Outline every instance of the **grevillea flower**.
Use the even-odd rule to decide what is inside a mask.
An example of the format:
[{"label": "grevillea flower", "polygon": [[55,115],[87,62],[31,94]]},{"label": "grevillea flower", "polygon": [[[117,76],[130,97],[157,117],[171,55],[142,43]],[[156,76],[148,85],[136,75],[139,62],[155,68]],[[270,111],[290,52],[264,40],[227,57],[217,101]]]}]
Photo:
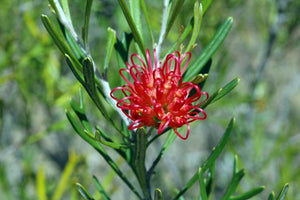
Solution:
[{"label": "grevillea flower", "polygon": [[[182,76],[191,58],[191,53],[189,52],[183,55],[176,51],[172,54],[167,55],[163,64],[157,62],[156,52],[154,49],[154,63],[152,63],[149,50],[147,48],[146,55],[147,62],[145,63],[141,57],[137,54],[133,54],[130,59],[131,63],[126,63],[127,68],[123,68],[119,72],[121,76],[127,83],[121,87],[118,87],[112,90],[111,97],[117,101],[117,107],[121,108],[125,115],[133,121],[127,129],[132,130],[144,126],[152,127],[153,126],[158,129],[158,134],[162,133],[167,127],[171,127],[180,138],[184,140],[188,138],[190,130],[190,123],[196,120],[202,120],[206,119],[206,113],[198,106],[209,97],[206,92],[201,92],[200,88],[195,84],[191,82],[182,82]],[[185,136],[181,135],[177,130],[177,128],[187,125],[187,132]],[[123,98],[119,99],[112,94],[118,90],[120,90],[124,96]],[[132,82],[123,74],[128,73],[133,80]],[[205,99],[200,97],[204,95]],[[193,90],[193,94],[189,93]]]}]

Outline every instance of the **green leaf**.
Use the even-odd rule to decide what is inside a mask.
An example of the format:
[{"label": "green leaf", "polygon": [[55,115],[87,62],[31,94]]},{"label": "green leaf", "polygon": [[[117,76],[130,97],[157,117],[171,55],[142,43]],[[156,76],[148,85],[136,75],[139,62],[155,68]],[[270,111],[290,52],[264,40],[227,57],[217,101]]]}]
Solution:
[{"label": "green leaf", "polygon": [[87,57],[86,57],[83,62],[83,72],[85,83],[83,86],[84,86],[89,95],[104,117],[114,124],[108,113],[98,94],[96,88],[95,76],[93,63],[91,59]]},{"label": "green leaf", "polygon": [[199,168],[198,172],[198,176],[200,191],[200,196],[199,200],[206,200],[208,199],[206,191],[206,186],[204,182],[204,178],[202,168]]},{"label": "green leaf", "polygon": [[143,42],[142,31],[142,27],[140,7],[140,0],[130,0],[128,1],[129,3],[130,11],[133,21],[134,21],[138,32],[141,37],[142,42]]},{"label": "green leaf", "polygon": [[64,12],[69,22],[70,21],[72,23],[70,12],[68,1],[69,0],[61,0],[61,4]]},{"label": "green leaf", "polygon": [[283,187],[281,191],[277,197],[276,200],[284,200],[285,197],[287,193],[289,186],[289,185],[287,182]]},{"label": "green leaf", "polygon": [[222,43],[223,42],[232,26],[233,20],[230,16],[224,22],[219,28],[213,37],[201,53],[193,63],[187,69],[184,75],[183,82],[188,82],[193,79],[193,77],[197,75],[197,74],[212,56]]},{"label": "green leaf", "polygon": [[72,52],[68,45],[67,45],[62,37],[57,31],[54,27],[47,15],[41,15],[41,19],[46,29],[52,38],[54,42],[62,53],[65,54],[72,55]]},{"label": "green leaf", "polygon": [[37,195],[39,200],[47,200],[46,185],[45,174],[43,165],[42,167],[41,165],[38,169],[37,178],[36,176],[37,180],[37,183],[36,187],[37,191]]},{"label": "green leaf", "polygon": [[236,78],[234,79],[227,84],[222,88],[220,89],[222,89],[221,92],[219,88],[219,92],[220,91],[216,97],[210,102],[213,103],[224,97],[226,95],[237,86],[240,80],[239,78]]},{"label": "green leaf", "polygon": [[154,200],[163,200],[163,196],[161,190],[158,188],[155,189]]},{"label": "green leaf", "polygon": [[[226,130],[216,147],[214,148],[213,149],[210,155],[207,159],[202,165],[201,168],[203,172],[203,173],[208,169],[213,166],[214,163],[221,153],[227,143],[229,139],[235,123],[235,118],[232,118]],[[196,172],[193,176],[188,182],[184,188],[180,190],[180,192],[172,199],[176,200],[177,199],[185,193],[198,179],[198,172]]]},{"label": "green leaf", "polygon": [[[129,153],[131,150],[132,149],[128,147],[131,145],[127,138],[123,138],[125,144],[120,144],[112,139],[112,137],[102,130],[100,127],[96,126],[96,130],[97,128],[95,135],[95,139],[100,142],[100,143],[110,147],[116,150],[122,157],[123,158],[128,162],[129,162],[130,158],[130,153],[128,155],[126,152],[129,151]],[[103,138],[104,140],[101,139]]]},{"label": "green leaf", "polygon": [[106,191],[105,191],[103,187],[99,181],[96,177],[97,176],[93,176],[93,180],[95,185],[97,189],[100,193],[102,196],[100,196],[104,199],[102,200],[110,200],[110,198]]},{"label": "green leaf", "polygon": [[228,186],[226,191],[221,200],[228,200],[230,197],[235,191],[240,181],[243,177],[245,174],[245,170],[243,169],[241,170],[236,173],[234,173],[231,181]]},{"label": "green leaf", "polygon": [[132,16],[131,15],[129,10],[126,4],[125,0],[118,0],[120,6],[126,19],[129,26],[133,34],[134,38],[138,45],[144,56],[145,58],[146,56],[145,52],[146,53],[142,39],[142,38],[137,28]]},{"label": "green leaf", "polygon": [[249,199],[258,194],[262,192],[265,188],[264,186],[262,186],[254,188],[249,191],[239,195],[233,196],[231,196],[229,200],[245,200]]},{"label": "green leaf", "polygon": [[194,23],[192,35],[188,45],[186,48],[186,52],[185,53],[189,52],[192,49],[193,45],[194,45],[199,33],[202,19],[203,12],[201,2],[200,5],[198,1],[196,1],[194,5]]},{"label": "green leaf", "polygon": [[208,173],[206,183],[205,181],[206,185],[206,190],[207,196],[209,196],[212,190],[214,180],[215,176],[215,164],[216,166],[215,161],[209,169],[208,168]]},{"label": "green leaf", "polygon": [[237,86],[240,80],[241,79],[238,78],[234,79],[223,87],[224,88],[220,88],[215,92],[211,95],[210,94],[209,98],[200,105],[200,108],[204,109],[206,107],[210,104],[211,104],[217,101],[222,98],[226,95],[233,89]]},{"label": "green leaf", "polygon": [[84,78],[81,71],[83,67],[82,66],[76,58],[74,58],[74,56],[66,54],[65,55],[66,61],[72,72],[78,81],[85,87],[86,87],[86,85],[84,81]]},{"label": "green leaf", "polygon": [[238,173],[239,169],[238,165],[239,165],[238,161],[239,163],[238,157],[236,154],[234,157],[233,173],[234,174]]},{"label": "green leaf", "polygon": [[67,42],[73,53],[78,60],[82,61],[83,58],[86,57],[86,50],[83,49],[83,45],[82,45],[80,40],[75,40],[72,35],[71,35],[69,31],[65,26],[61,25],[62,32],[63,32]]},{"label": "green leaf", "polygon": [[122,38],[120,41],[117,37],[117,40],[114,46],[114,47],[117,52],[118,59],[118,63],[120,68],[125,66],[125,62],[126,63],[128,59],[129,49],[130,44],[133,38],[133,34],[131,33],[123,33]]},{"label": "green leaf", "polygon": [[79,120],[76,120],[75,116],[70,111],[66,110],[66,114],[69,121],[73,128],[76,132],[77,134],[81,136],[81,135],[85,135],[85,134],[81,126],[80,122],[77,121]]},{"label": "green leaf", "polygon": [[89,24],[91,12],[91,8],[92,6],[93,0],[86,0],[86,5],[84,17],[84,23],[82,32],[82,36],[83,42],[85,49],[89,50],[88,49],[88,38]]},{"label": "green leaf", "polygon": [[89,132],[92,132],[92,128],[89,123],[86,115],[85,112],[82,102],[83,101],[82,98],[81,89],[80,92],[80,104],[78,105],[79,104],[72,99],[70,103],[71,107],[76,114],[82,124],[84,128],[85,129]]},{"label": "green leaf", "polygon": [[106,48],[106,52],[104,60],[104,72],[106,75],[107,71],[106,73],[108,67],[112,52],[114,46],[116,42],[116,34],[115,30],[114,30],[110,28],[106,29],[108,30],[108,38]]},{"label": "green leaf", "polygon": [[150,21],[149,14],[148,16],[147,8],[145,4],[145,1],[144,0],[140,0],[141,2],[141,6],[145,17],[148,30],[151,40],[152,44],[154,44],[154,39],[151,26]]},{"label": "green leaf", "polygon": [[268,199],[269,200],[275,200],[275,193],[273,191],[269,194]]},{"label": "green leaf", "polygon": [[94,199],[87,191],[81,184],[77,183],[76,182],[76,186],[78,191],[83,198],[85,200],[94,200]]},{"label": "green leaf", "polygon": [[86,57],[83,62],[83,72],[84,78],[87,88],[86,88],[90,94],[92,98],[98,99],[96,92],[95,75],[94,71],[94,67],[91,59],[87,57]]},{"label": "green leaf", "polygon": [[213,0],[203,0],[201,1],[203,8],[203,15],[205,13],[207,9],[210,5],[212,1]]},{"label": "green leaf", "polygon": [[95,133],[95,139],[104,145],[105,145],[114,149],[118,150],[126,148],[128,148],[128,146],[120,144],[115,142],[111,142],[105,141],[101,139],[102,131],[99,131],[99,128]]},{"label": "green leaf", "polygon": [[222,88],[220,88],[220,89],[211,95],[210,95],[208,99],[202,103],[199,107],[203,109],[207,107],[212,101],[222,90]]}]

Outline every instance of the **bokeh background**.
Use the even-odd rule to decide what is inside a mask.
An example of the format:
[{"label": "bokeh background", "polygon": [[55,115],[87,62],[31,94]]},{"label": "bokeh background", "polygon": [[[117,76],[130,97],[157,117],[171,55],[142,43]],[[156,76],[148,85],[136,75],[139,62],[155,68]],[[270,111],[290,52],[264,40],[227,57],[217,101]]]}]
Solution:
[{"label": "bokeh background", "polygon": [[[234,25],[224,43],[214,56],[210,76],[202,90],[212,92],[238,76],[241,80],[237,88],[223,99],[207,108],[208,119],[194,124],[191,135],[187,141],[176,140],[159,165],[153,181],[154,187],[160,187],[167,199],[174,194],[174,188],[181,188],[198,168],[222,135],[231,117],[236,116],[236,125],[230,141],[217,163],[214,199],[218,199],[229,182],[232,174],[233,158],[235,154],[239,156],[241,167],[246,168],[246,175],[237,191],[245,191],[256,186],[265,185],[267,189],[257,199],[267,199],[268,195],[273,189],[277,194],[285,183],[290,183],[287,199],[294,200],[300,199],[300,69],[300,28],[299,24],[300,0],[215,0],[203,18],[200,37],[197,41],[198,45],[192,53],[194,58],[198,55],[213,35],[220,24],[229,16],[234,17]],[[41,13],[51,15],[46,1],[1,0],[0,5],[0,136],[0,199],[43,199],[39,194],[41,180],[45,179],[48,199],[80,199],[74,184],[78,181],[92,193],[97,192],[92,183],[92,175],[97,176],[108,192],[112,194],[112,199],[134,199],[127,188],[114,174],[99,155],[75,134],[67,120],[64,109],[69,108],[70,99],[77,96],[79,86],[42,24],[40,18]],[[90,32],[90,46],[95,62],[102,66],[107,36],[107,26],[115,29],[119,38],[124,31],[130,31],[116,1],[104,0],[94,0]],[[162,1],[158,0],[146,1],[155,37],[157,41],[160,25]],[[74,23],[79,33],[83,22],[84,0],[69,0]],[[86,97],[85,101],[89,116],[95,125],[105,126],[105,121],[100,114],[96,112],[90,99]],[[185,25],[191,17],[194,1],[187,1],[176,23]],[[165,51],[178,38],[178,27],[174,26],[163,47]],[[165,136],[150,148],[148,160],[155,156]],[[199,193],[197,184],[186,195],[186,199],[196,199]],[[117,67],[113,57],[109,70],[111,75],[115,74]],[[118,156],[113,155],[124,171],[128,168]]]}]

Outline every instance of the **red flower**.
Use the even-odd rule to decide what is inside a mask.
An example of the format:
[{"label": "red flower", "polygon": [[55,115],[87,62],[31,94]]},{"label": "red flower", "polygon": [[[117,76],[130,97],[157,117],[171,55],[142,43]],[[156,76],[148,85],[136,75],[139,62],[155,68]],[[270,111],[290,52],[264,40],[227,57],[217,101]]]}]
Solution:
[{"label": "red flower", "polygon": [[[122,77],[126,82],[124,86],[113,89],[110,96],[117,101],[117,107],[121,108],[125,115],[134,122],[127,129],[132,130],[144,126],[155,126],[158,130],[158,134],[162,133],[166,127],[171,127],[180,138],[184,140],[188,138],[190,130],[189,122],[190,123],[196,120],[204,120],[206,117],[206,113],[198,106],[209,97],[206,92],[201,92],[200,88],[196,84],[189,82],[182,82],[182,76],[191,58],[191,53],[189,52],[181,56],[177,50],[172,54],[168,54],[163,64],[161,62],[157,63],[156,51],[154,49],[154,68],[153,65],[148,48],[146,52],[147,63],[146,64],[138,54],[133,54],[131,57],[131,64],[126,63],[127,69],[123,68],[119,72]],[[182,136],[176,129],[184,125],[188,126],[186,136]],[[121,99],[116,98],[113,93],[120,89],[125,97]],[[129,81],[123,73],[125,72],[129,74],[133,80],[133,83]],[[199,102],[202,95],[206,95],[206,98]],[[193,88],[195,92],[191,97],[190,92]],[[136,63],[133,58],[136,58],[141,62]]]}]

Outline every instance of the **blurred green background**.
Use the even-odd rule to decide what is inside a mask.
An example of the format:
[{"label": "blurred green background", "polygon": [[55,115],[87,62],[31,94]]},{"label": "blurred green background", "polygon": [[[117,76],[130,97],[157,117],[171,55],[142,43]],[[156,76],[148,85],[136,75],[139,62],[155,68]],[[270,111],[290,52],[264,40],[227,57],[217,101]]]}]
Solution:
[{"label": "blurred green background", "polygon": [[[154,186],[161,188],[166,198],[174,193],[173,188],[181,188],[198,168],[222,135],[227,124],[232,116],[236,116],[236,126],[229,144],[218,161],[215,188],[215,196],[211,199],[218,199],[230,180],[234,154],[240,157],[241,164],[246,170],[246,176],[237,191],[246,191],[254,186],[265,185],[267,189],[257,199],[265,199],[272,190],[278,193],[285,182],[289,182],[290,186],[287,199],[295,200],[300,199],[300,73],[299,67],[300,61],[300,28],[299,23],[300,1],[294,0],[215,0],[203,18],[198,45],[193,52],[194,59],[213,35],[220,24],[229,16],[234,17],[234,25],[223,45],[214,56],[210,76],[203,90],[211,93],[237,76],[242,80],[236,89],[221,101],[207,108],[208,119],[193,126],[191,135],[187,141],[176,140],[160,164],[153,181]],[[80,199],[74,185],[78,181],[92,193],[97,192],[92,185],[92,175],[97,176],[113,199],[131,195],[129,190],[114,174],[95,151],[75,135],[65,116],[64,109],[69,107],[69,100],[77,95],[79,86],[42,24],[40,18],[41,13],[51,14],[45,1],[2,0],[0,4],[0,129],[0,199]],[[102,66],[107,36],[107,26],[116,29],[119,39],[123,31],[130,31],[116,1],[104,0],[94,0],[90,32],[90,46],[93,57],[98,65]],[[146,1],[156,39],[159,33],[162,1]],[[73,21],[79,33],[82,26],[85,0],[69,0]],[[176,23],[185,25],[193,15],[191,11],[194,1],[187,1]],[[90,99],[86,98],[87,108],[95,125],[105,126],[105,121],[100,114],[94,112]],[[175,25],[165,43],[165,50],[178,38],[178,29]],[[195,199],[198,195],[198,185],[187,192],[186,199]],[[156,154],[160,146],[159,141],[150,148],[149,163]],[[116,61],[111,60],[110,74],[116,74]],[[113,155],[125,171],[127,167],[117,155]],[[47,197],[43,196],[42,189],[46,189]]]}]

